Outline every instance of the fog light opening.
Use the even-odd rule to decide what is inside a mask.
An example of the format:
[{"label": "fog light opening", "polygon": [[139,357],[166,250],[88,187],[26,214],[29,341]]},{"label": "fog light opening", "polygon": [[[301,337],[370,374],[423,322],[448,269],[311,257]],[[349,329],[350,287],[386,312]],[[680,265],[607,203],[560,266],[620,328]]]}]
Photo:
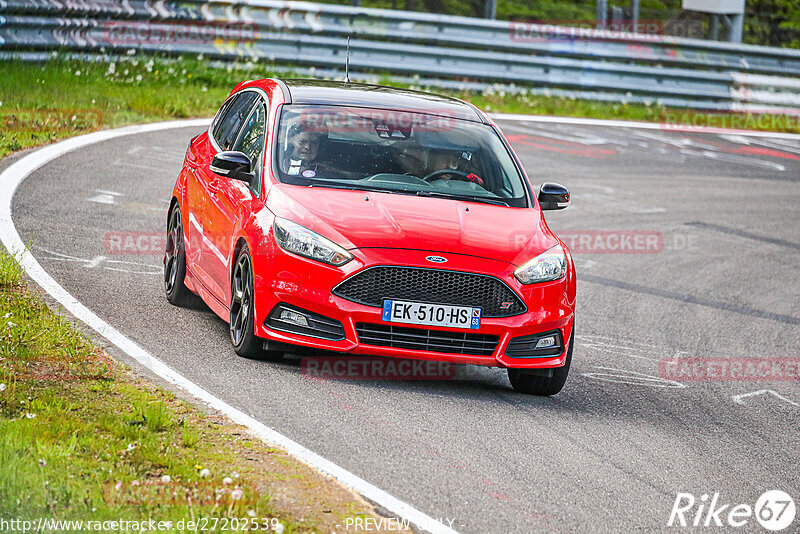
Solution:
[{"label": "fog light opening", "polygon": [[558,356],[563,352],[563,345],[561,332],[557,330],[518,337],[511,339],[505,351],[506,355],[512,358],[538,358]]},{"label": "fog light opening", "polygon": [[302,314],[292,310],[282,309],[279,315],[279,320],[287,323],[292,324],[303,327],[307,327],[309,326],[307,318]]},{"label": "fog light opening", "polygon": [[557,345],[556,335],[549,335],[551,336],[544,337],[539,339],[534,348],[534,350],[551,348]]},{"label": "fog light opening", "polygon": [[345,333],[343,325],[340,321],[284,303],[280,303],[274,308],[265,321],[266,327],[279,331],[332,340],[340,340],[345,338]]}]

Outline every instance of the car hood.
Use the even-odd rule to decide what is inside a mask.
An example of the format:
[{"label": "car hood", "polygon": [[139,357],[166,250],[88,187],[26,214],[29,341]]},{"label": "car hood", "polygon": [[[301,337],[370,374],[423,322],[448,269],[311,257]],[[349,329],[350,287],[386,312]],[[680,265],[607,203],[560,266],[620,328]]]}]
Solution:
[{"label": "car hood", "polygon": [[435,252],[464,254],[499,260],[519,266],[557,244],[557,240],[545,223],[538,208],[514,208],[446,199],[396,194],[298,186],[286,184],[275,184],[270,190],[266,205],[274,214],[302,225],[326,237],[348,249],[363,248],[390,248],[423,250]]}]

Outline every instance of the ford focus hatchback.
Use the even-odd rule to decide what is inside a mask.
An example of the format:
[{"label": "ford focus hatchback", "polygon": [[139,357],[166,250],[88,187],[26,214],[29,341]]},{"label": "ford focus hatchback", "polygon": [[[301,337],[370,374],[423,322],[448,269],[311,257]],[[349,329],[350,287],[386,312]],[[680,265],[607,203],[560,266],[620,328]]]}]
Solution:
[{"label": "ford focus hatchback", "polygon": [[165,296],[174,304],[182,304],[194,292],[229,325],[233,349],[242,356],[270,359],[299,347],[346,353],[504,367],[515,390],[543,396],[560,392],[568,375],[574,342],[575,276],[573,261],[565,244],[549,229],[542,212],[567,207],[570,193],[559,184],[542,183],[537,194],[509,144],[491,118],[467,102],[420,92],[349,83],[268,79],[240,83],[224,102],[208,130],[191,141],[173,193],[167,219],[167,247],[164,263]]}]

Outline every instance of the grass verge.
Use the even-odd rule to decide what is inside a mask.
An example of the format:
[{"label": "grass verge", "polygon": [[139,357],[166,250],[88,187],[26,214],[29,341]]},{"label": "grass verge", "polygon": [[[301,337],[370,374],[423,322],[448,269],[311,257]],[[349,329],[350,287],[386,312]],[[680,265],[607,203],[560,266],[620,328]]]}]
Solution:
[{"label": "grass verge", "polygon": [[[267,65],[248,63],[230,64],[225,67],[214,67],[200,56],[170,61],[158,57],[126,56],[110,63],[75,61],[58,56],[42,65],[12,61],[0,61],[3,74],[0,78],[0,157],[15,151],[102,128],[160,120],[212,116],[235,84],[244,79],[286,75]],[[689,113],[685,110],[668,109],[655,103],[643,104],[628,102],[613,103],[533,94],[529,92],[508,92],[496,87],[483,92],[431,90],[465,99],[488,111],[499,112],[661,122],[671,114],[679,120],[689,120],[713,126],[731,126],[751,129],[800,132],[797,118],[777,115],[756,116],[721,114]],[[391,80],[375,76],[383,83],[391,85]]]},{"label": "grass verge", "polygon": [[1,530],[13,528],[9,521],[49,521],[43,532],[89,531],[86,527],[54,521],[129,521],[108,530],[140,530],[142,521],[171,522],[170,532],[252,530],[289,533],[342,531],[348,518],[378,518],[368,503],[284,452],[268,446],[225,418],[206,414],[171,393],[144,382],[89,341],[66,318],[50,310],[37,292],[29,291],[14,259],[0,251],[0,464],[0,518],[8,523]]}]

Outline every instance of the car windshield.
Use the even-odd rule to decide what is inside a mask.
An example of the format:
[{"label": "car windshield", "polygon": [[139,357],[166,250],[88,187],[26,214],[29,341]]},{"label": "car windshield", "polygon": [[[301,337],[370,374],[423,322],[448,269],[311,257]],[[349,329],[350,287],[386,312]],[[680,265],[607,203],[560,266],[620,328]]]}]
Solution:
[{"label": "car windshield", "polygon": [[275,158],[280,180],[291,184],[432,196],[527,208],[528,202],[523,181],[508,151],[494,130],[487,125],[446,116],[403,111],[336,106],[285,105],[281,115]]}]

